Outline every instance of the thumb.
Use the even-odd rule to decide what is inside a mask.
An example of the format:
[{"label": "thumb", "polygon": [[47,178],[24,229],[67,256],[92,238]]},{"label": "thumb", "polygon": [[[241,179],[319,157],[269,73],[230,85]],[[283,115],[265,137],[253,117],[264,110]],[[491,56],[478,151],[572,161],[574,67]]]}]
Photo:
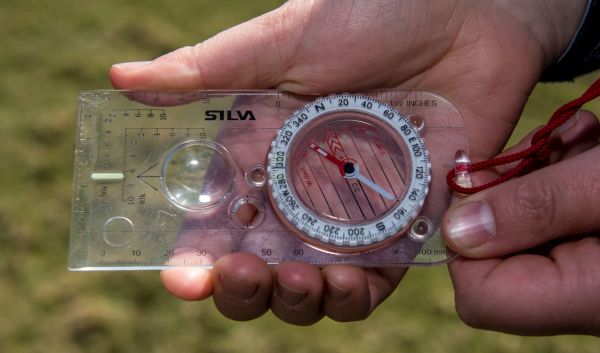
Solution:
[{"label": "thumb", "polygon": [[276,85],[293,56],[298,38],[292,38],[294,29],[298,26],[294,23],[301,20],[301,14],[296,13],[292,16],[286,15],[288,11],[302,12],[303,8],[295,7],[290,10],[284,6],[222,32],[207,40],[198,44],[181,48],[151,61],[124,63],[113,65],[110,71],[110,77],[114,87],[124,89],[170,89],[183,90],[187,89],[268,88]]},{"label": "thumb", "polygon": [[452,206],[446,214],[442,226],[442,232],[448,245],[463,256],[474,258],[496,257],[524,250],[563,236],[600,230],[600,208],[598,203],[600,192],[600,164],[596,162],[600,157],[600,147],[596,147],[586,152],[474,195]]}]

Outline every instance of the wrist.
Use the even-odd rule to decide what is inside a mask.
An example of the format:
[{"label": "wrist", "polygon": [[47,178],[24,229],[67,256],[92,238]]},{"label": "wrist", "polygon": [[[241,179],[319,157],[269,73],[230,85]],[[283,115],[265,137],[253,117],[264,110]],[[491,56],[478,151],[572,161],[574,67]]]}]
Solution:
[{"label": "wrist", "polygon": [[587,5],[588,0],[572,0],[568,1],[560,0],[495,0],[494,3],[497,9],[518,21],[529,34],[532,39],[536,41],[542,51],[543,59],[543,67],[547,67],[558,60],[568,47],[576,33],[581,21]]}]

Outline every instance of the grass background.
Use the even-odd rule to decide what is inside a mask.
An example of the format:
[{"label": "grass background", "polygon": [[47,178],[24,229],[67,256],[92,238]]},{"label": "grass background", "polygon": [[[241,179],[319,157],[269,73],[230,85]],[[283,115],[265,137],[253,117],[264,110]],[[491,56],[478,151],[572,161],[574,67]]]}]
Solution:
[{"label": "grass background", "polygon": [[[79,90],[110,87],[106,72],[112,63],[153,58],[175,48],[202,40],[223,29],[276,7],[280,1],[116,1],[65,1],[3,0],[0,5],[0,157],[2,172],[0,176],[0,352],[313,352],[443,352],[452,351],[485,352],[598,352],[599,341],[589,337],[565,336],[546,338],[527,338],[474,330],[463,325],[454,311],[452,288],[444,267],[411,269],[397,292],[365,322],[339,324],[326,319],[311,327],[302,328],[285,325],[269,314],[250,323],[236,323],[223,318],[214,308],[211,301],[188,303],[175,300],[163,290],[155,272],[117,273],[68,273],[66,266],[77,95]],[[542,123],[557,106],[583,91],[594,77],[586,76],[573,83],[544,85],[535,89],[514,139]],[[591,108],[600,113],[598,103]]]}]

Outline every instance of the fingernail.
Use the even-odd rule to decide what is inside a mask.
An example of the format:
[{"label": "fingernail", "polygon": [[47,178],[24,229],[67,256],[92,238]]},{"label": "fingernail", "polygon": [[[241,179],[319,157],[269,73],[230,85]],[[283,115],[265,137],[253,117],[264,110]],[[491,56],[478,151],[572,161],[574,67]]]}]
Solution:
[{"label": "fingernail", "polygon": [[153,62],[151,61],[137,61],[135,62],[127,62],[115,64],[112,66],[115,68],[124,71],[130,71],[142,68],[142,67],[146,66],[151,63]]},{"label": "fingernail", "polygon": [[282,302],[288,306],[296,306],[307,296],[307,292],[305,291],[298,290],[287,287],[282,284],[278,282],[276,288],[277,294],[280,298]]},{"label": "fingernail", "polygon": [[348,290],[341,287],[329,281],[326,281],[326,288],[328,296],[332,299],[337,301],[341,301],[349,297],[351,293],[351,290]]},{"label": "fingernail", "polygon": [[478,247],[484,244],[491,239],[495,237],[496,231],[494,216],[490,206],[484,202],[471,202],[457,207],[456,209],[452,210],[448,219],[447,235],[457,246],[468,249]]},{"label": "fingernail", "polygon": [[221,286],[225,295],[231,299],[237,301],[248,301],[257,293],[258,289],[258,285],[254,283],[250,282],[234,277],[227,275],[220,274],[218,278]]}]

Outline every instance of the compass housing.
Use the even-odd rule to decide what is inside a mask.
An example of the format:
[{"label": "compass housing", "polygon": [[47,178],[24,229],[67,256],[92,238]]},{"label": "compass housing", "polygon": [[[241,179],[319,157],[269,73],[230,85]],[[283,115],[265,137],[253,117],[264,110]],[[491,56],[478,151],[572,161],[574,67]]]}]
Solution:
[{"label": "compass housing", "polygon": [[277,215],[301,239],[325,251],[344,253],[355,253],[379,248],[403,235],[419,214],[427,196],[431,179],[431,165],[425,143],[411,119],[388,105],[369,97],[358,94],[343,94],[324,97],[308,104],[295,112],[283,125],[272,142],[267,165],[269,192]]}]

